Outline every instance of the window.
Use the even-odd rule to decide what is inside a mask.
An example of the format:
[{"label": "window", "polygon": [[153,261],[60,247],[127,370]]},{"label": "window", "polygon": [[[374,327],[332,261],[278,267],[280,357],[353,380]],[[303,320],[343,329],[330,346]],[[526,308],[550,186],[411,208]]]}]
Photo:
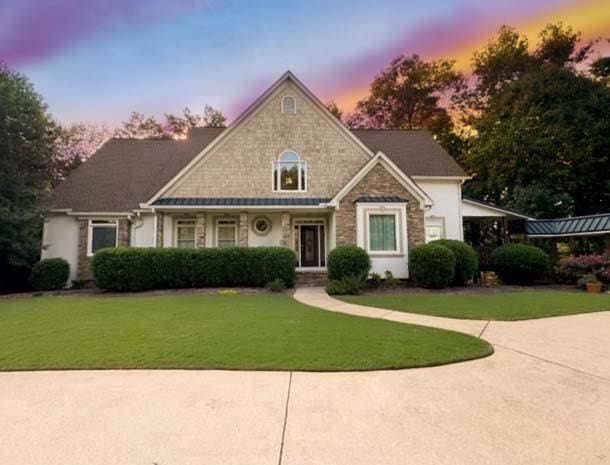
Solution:
[{"label": "window", "polygon": [[426,243],[439,239],[443,239],[445,235],[444,230],[444,218],[440,217],[430,217],[426,218],[425,225],[425,237]]},{"label": "window", "polygon": [[369,251],[374,252],[395,252],[398,250],[397,243],[397,214],[370,214],[368,218],[369,236]]},{"label": "window", "polygon": [[89,256],[93,255],[99,249],[117,246],[117,233],[118,221],[91,220],[89,223],[89,230],[88,253]]},{"label": "window", "polygon": [[273,164],[274,191],[306,191],[307,178],[306,169],[306,162],[301,160],[298,154],[293,151],[284,151],[279,157],[277,162]]},{"label": "window", "polygon": [[232,247],[236,246],[237,242],[237,221],[233,219],[217,219],[216,229],[217,247],[221,248]]},{"label": "window", "polygon": [[176,246],[179,248],[196,248],[195,231],[195,220],[176,220]]},{"label": "window", "polygon": [[290,96],[284,96],[282,99],[282,113],[287,114],[296,114],[296,101],[294,97]]},{"label": "window", "polygon": [[266,217],[256,217],[252,223],[253,229],[256,234],[260,236],[265,236],[270,232],[272,225],[270,220]]}]

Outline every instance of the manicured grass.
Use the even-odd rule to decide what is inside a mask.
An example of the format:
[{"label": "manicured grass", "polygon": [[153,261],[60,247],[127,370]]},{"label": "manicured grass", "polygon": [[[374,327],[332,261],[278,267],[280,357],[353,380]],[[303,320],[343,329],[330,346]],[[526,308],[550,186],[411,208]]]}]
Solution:
[{"label": "manicured grass", "polygon": [[379,295],[353,296],[340,297],[344,301],[361,305],[383,308],[406,312],[461,319],[501,320],[510,321],[610,310],[610,296],[603,294],[589,294],[582,292],[539,291],[533,292],[520,292],[474,295],[462,295],[422,294],[403,293]]},{"label": "manicured grass", "polygon": [[431,366],[482,357],[491,354],[493,349],[487,342],[465,334],[430,328],[339,314],[308,307],[287,296],[254,296],[71,297],[47,297],[0,300],[0,370],[151,368],[289,370],[368,370]]}]

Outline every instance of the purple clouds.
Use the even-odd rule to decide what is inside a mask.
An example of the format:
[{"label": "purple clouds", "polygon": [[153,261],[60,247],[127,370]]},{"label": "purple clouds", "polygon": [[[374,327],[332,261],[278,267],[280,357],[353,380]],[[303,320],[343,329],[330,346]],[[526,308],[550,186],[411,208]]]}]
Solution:
[{"label": "purple clouds", "polygon": [[0,0],[0,60],[12,65],[28,63],[53,54],[75,42],[86,39],[98,33],[120,29],[131,25],[157,21],[190,9],[209,7],[216,2],[212,0],[153,0],[149,1],[135,0],[24,0],[19,1],[9,0]]}]

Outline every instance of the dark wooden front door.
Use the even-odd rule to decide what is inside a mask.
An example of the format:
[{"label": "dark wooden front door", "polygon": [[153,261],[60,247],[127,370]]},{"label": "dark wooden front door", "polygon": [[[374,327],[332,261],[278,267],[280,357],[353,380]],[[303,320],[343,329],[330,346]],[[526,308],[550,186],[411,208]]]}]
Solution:
[{"label": "dark wooden front door", "polygon": [[302,225],[300,233],[300,249],[301,267],[319,267],[319,228],[316,226]]}]

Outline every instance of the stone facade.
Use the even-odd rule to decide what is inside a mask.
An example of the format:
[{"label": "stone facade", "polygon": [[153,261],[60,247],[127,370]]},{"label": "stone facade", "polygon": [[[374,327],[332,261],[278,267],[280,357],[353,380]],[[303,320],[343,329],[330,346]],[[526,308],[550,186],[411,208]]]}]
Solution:
[{"label": "stone facade", "polygon": [[158,247],[164,247],[164,214],[162,213],[156,213],[156,231],[155,246]]},{"label": "stone facade", "polygon": [[[79,233],[78,256],[77,279],[84,282],[91,281],[94,279],[91,268],[91,261],[92,257],[88,256],[88,250],[89,246],[88,242],[89,236],[89,220],[79,220]],[[118,219],[117,236],[117,247],[126,247],[130,246],[130,233],[131,227],[129,219]]]},{"label": "stone facade", "polygon": [[130,247],[130,221],[127,219],[118,219],[117,244],[118,247]]},{"label": "stone facade", "polygon": [[88,248],[88,228],[89,220],[79,220],[79,233],[78,256],[77,279],[81,281],[90,281],[94,279],[91,271],[91,263],[90,258],[87,254]]},{"label": "stone facade", "polygon": [[196,228],[195,232],[196,248],[204,248],[206,239],[206,218],[205,213],[201,213],[196,215]]},{"label": "stone facade", "polygon": [[281,232],[280,246],[285,247],[291,247],[290,241],[291,235],[291,223],[290,214],[286,212],[282,212],[281,221]]},{"label": "stone facade", "polygon": [[239,246],[248,246],[248,238],[249,231],[248,212],[241,212],[239,219]]},{"label": "stone facade", "polygon": [[[169,192],[163,196],[172,197],[333,197],[369,159],[366,151],[350,138],[349,134],[328,117],[291,81],[287,81],[247,119],[216,147],[184,178]],[[282,152],[293,149],[307,164],[307,192],[273,192],[272,166]],[[295,96],[297,107],[297,114],[281,114],[281,98],[286,95]]]},{"label": "stone facade", "polygon": [[419,201],[394,178],[384,167],[378,164],[342,199],[336,214],[336,245],[357,245],[356,214],[356,200],[363,196],[398,196],[408,199],[407,212],[407,235],[409,248],[425,243],[424,211],[420,207]]}]

